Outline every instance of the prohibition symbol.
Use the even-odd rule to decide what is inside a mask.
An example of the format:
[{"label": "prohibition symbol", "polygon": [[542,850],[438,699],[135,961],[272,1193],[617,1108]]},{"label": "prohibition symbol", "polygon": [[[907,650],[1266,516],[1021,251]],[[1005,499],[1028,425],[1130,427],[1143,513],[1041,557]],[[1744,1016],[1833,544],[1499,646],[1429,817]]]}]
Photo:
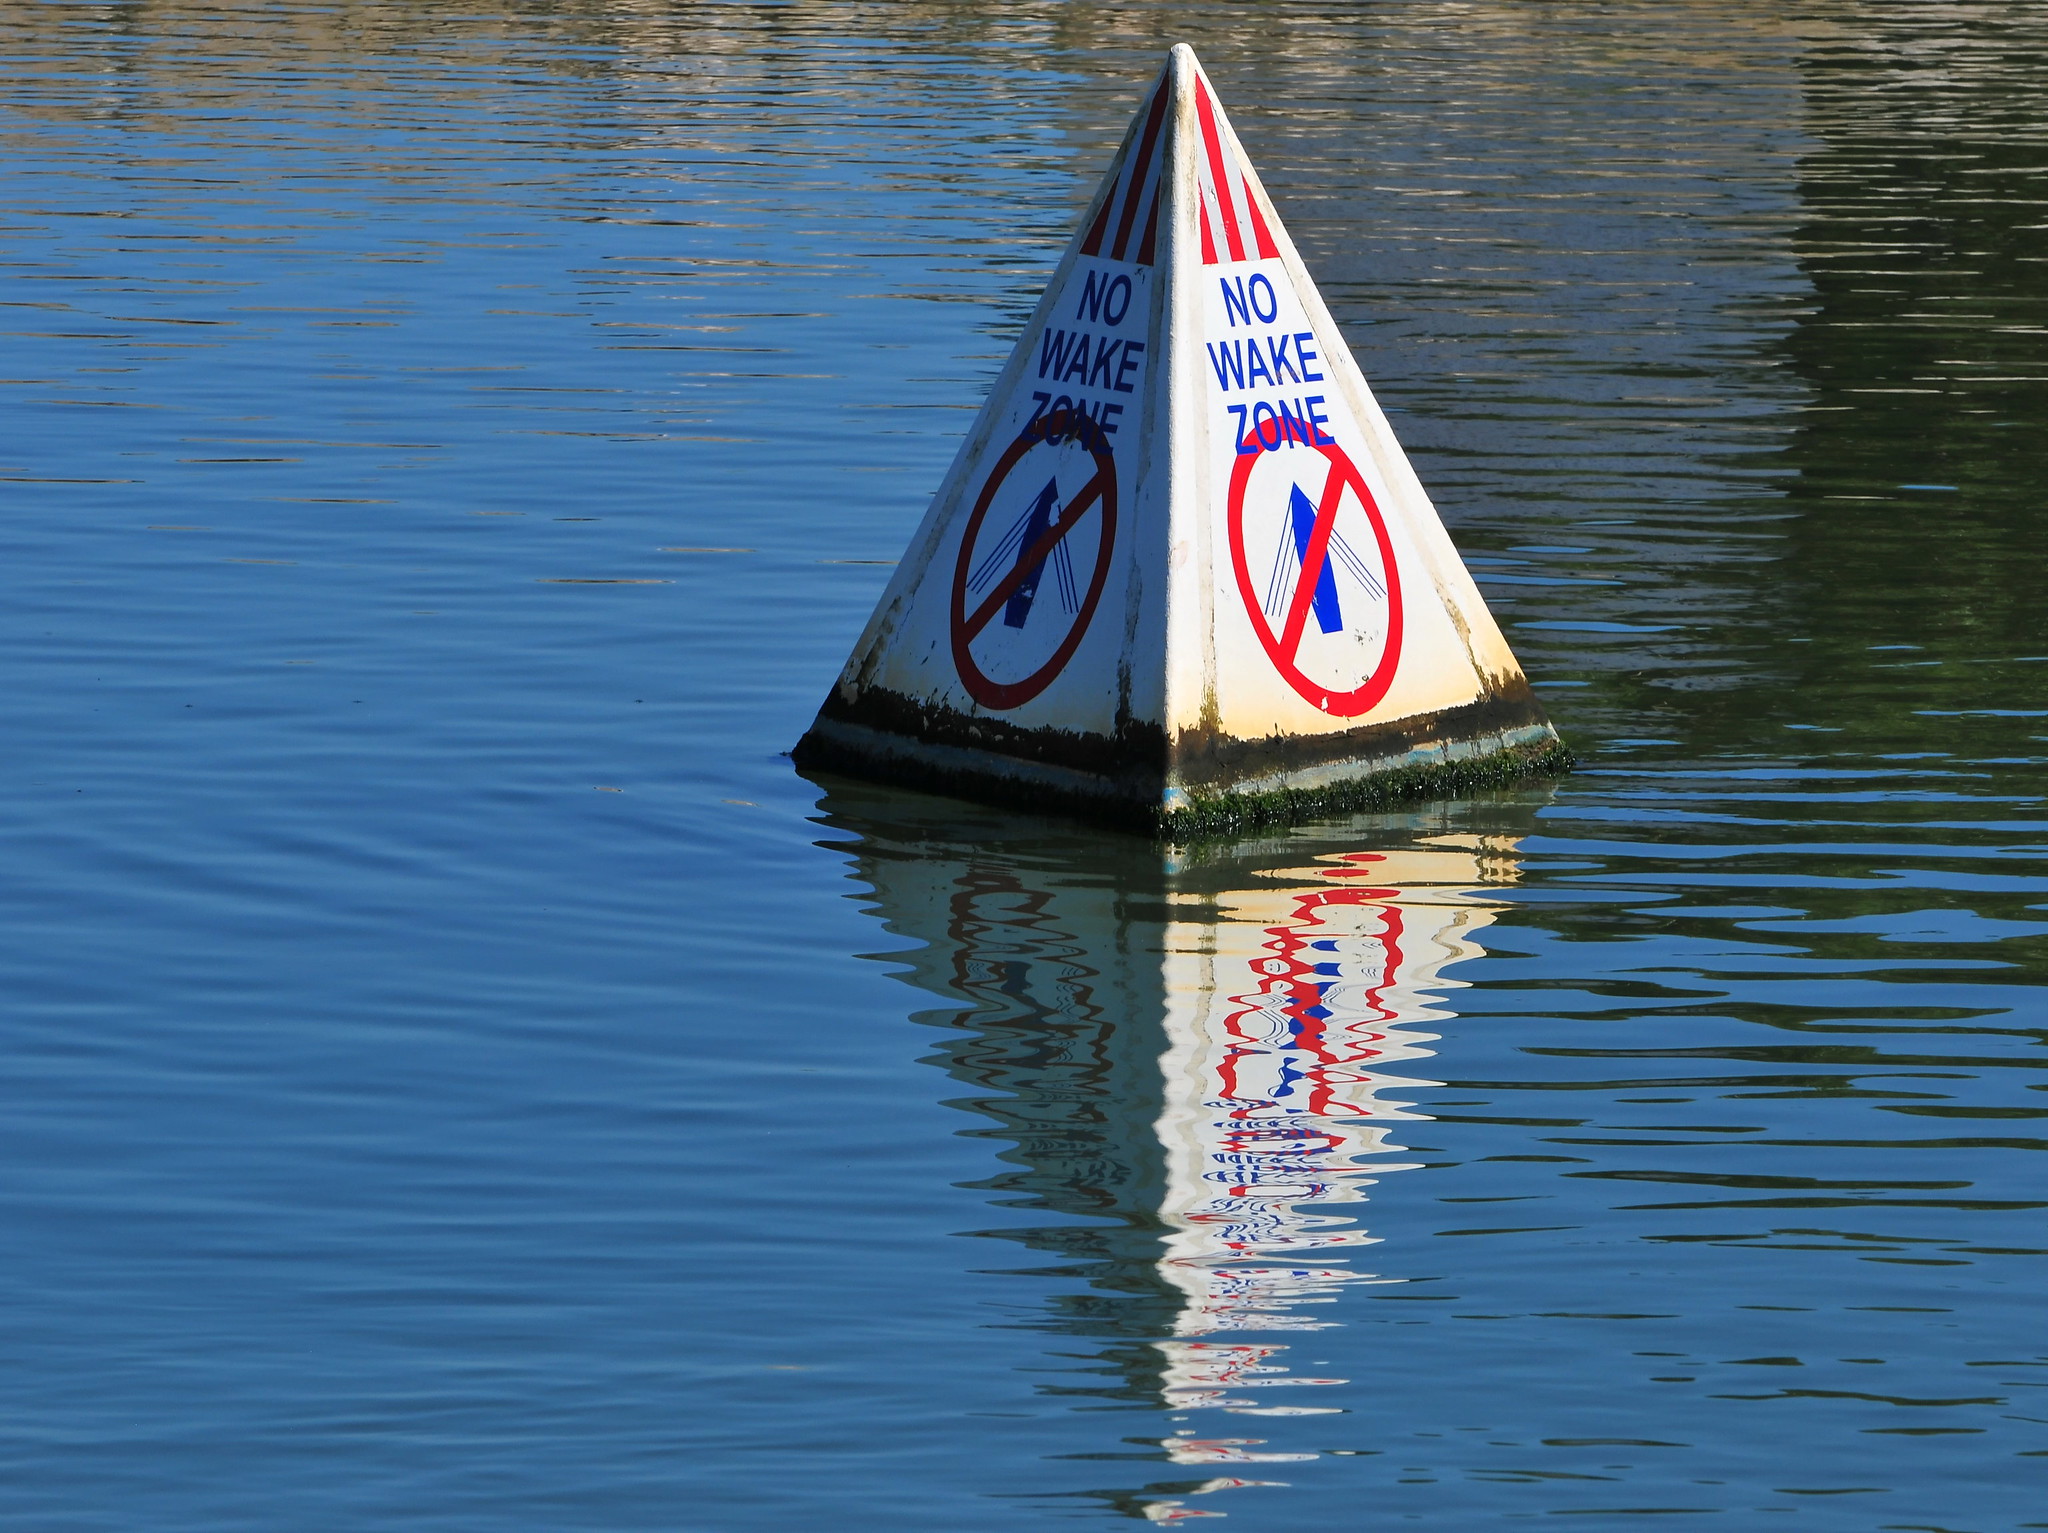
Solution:
[{"label": "prohibition symbol", "polygon": [[[1279,674],[1308,702],[1332,716],[1356,718],[1385,697],[1399,665],[1403,629],[1403,604],[1394,552],[1384,518],[1356,465],[1336,441],[1303,442],[1329,466],[1318,482],[1312,467],[1307,489],[1279,465],[1317,461],[1276,453],[1254,428],[1242,439],[1228,490],[1227,523],[1234,574],[1252,627]],[[1280,441],[1301,440],[1289,431]]]},{"label": "prohibition symbol", "polygon": [[1059,676],[1084,637],[1106,582],[1116,530],[1117,492],[1114,462],[1103,431],[1079,411],[1063,411],[1033,421],[1002,455],[987,478],[964,528],[952,584],[950,610],[951,645],[957,671],[970,696],[989,709],[1015,709],[1040,694]]}]

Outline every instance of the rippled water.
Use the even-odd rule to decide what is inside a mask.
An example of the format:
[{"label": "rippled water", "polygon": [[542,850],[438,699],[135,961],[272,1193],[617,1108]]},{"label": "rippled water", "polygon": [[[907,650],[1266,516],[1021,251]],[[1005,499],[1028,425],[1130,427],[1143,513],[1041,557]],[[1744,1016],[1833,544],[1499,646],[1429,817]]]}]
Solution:
[{"label": "rippled water", "polygon": [[[1609,1525],[1692,1513],[1733,1525],[1964,1532],[2048,1526],[2048,1339],[2043,1332],[2048,662],[2040,501],[2048,407],[2048,9],[2038,4],[1396,4],[1380,7],[529,4],[135,2],[9,8],[1,234],[8,1069],[0,1159],[1,1524],[23,1528],[970,1529],[1227,1515],[1249,1529]],[[1566,782],[1228,845],[1179,849],[791,772],[787,762],[1168,40],[1194,43],[1518,651],[1586,765]]]}]

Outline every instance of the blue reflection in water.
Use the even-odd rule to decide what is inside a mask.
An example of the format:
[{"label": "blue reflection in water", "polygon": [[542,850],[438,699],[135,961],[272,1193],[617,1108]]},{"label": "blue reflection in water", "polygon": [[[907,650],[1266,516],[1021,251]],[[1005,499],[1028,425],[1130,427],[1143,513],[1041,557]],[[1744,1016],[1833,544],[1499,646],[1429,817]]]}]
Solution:
[{"label": "blue reflection in water", "polygon": [[[1344,1324],[1337,1299],[1350,1286],[1403,1281],[1353,1266],[1352,1257],[1376,1242],[1354,1215],[1380,1177],[1414,1168],[1396,1137],[1404,1124],[1429,1121],[1398,1095],[1436,1084],[1399,1071],[1432,1053],[1449,966],[1481,952],[1474,939],[1496,909],[1483,892],[1517,877],[1512,836],[1441,834],[1383,853],[1358,846],[1366,832],[1300,833],[1188,855],[1113,838],[950,844],[935,809],[843,784],[825,801],[833,822],[857,833],[854,867],[892,931],[928,944],[907,957],[916,983],[957,1007],[925,1018],[958,1034],[937,1060],[959,1080],[996,1092],[958,1104],[995,1119],[1016,1172],[980,1186],[1046,1210],[1115,1222],[997,1232],[1076,1260],[1092,1291],[1057,1294],[1040,1326],[1118,1340],[1086,1371],[1114,1370],[1115,1386],[1058,1386],[1165,1413],[1157,1456],[1175,1465],[1224,1467],[1314,1462],[1318,1452],[1272,1446],[1227,1418],[1341,1416],[1344,1378],[1301,1369],[1288,1357],[1301,1336]],[[1271,1483],[1230,1473],[1101,1494],[1129,1514],[1164,1522],[1197,1515],[1186,1496]]]}]

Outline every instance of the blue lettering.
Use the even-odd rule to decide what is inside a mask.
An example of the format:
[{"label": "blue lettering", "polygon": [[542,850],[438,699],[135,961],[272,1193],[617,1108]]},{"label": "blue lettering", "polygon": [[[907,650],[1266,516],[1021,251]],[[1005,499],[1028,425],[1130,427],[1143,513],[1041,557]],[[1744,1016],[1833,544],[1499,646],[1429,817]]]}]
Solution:
[{"label": "blue lettering", "polygon": [[1304,412],[1305,418],[1313,429],[1312,445],[1335,445],[1335,439],[1322,429],[1328,424],[1328,417],[1319,409],[1324,403],[1324,396],[1310,396],[1303,402],[1308,407]]},{"label": "blue lettering", "polygon": [[1248,326],[1251,322],[1251,314],[1245,295],[1243,277],[1235,279],[1237,291],[1233,292],[1232,278],[1219,278],[1225,303],[1226,315],[1234,328],[1241,321]]},{"label": "blue lettering", "polygon": [[1314,339],[1313,332],[1299,332],[1294,337],[1297,355],[1300,363],[1301,380],[1306,382],[1323,381],[1325,375],[1320,371],[1310,371],[1309,364],[1319,359],[1319,354],[1309,343]]},{"label": "blue lettering", "polygon": [[1087,272],[1076,312],[1077,317],[1105,323],[1113,327],[1119,325],[1128,312],[1133,292],[1131,279],[1126,273],[1106,278],[1101,273]]},{"label": "blue lettering", "polygon": [[1256,337],[1247,343],[1245,348],[1246,376],[1247,384],[1256,383],[1262,376],[1269,385],[1277,382],[1261,356]]},{"label": "blue lettering", "polygon": [[1088,370],[1086,380],[1088,388],[1100,387],[1107,389],[1111,387],[1112,365],[1123,343],[1115,340],[1103,340],[1096,343],[1094,358]]},{"label": "blue lettering", "polygon": [[1273,366],[1273,373],[1276,384],[1280,381],[1283,370],[1287,379],[1297,382],[1304,381],[1289,360],[1287,354],[1294,338],[1284,333],[1275,339],[1269,338],[1266,344]]},{"label": "blue lettering", "polygon": [[1099,273],[1091,271],[1086,274],[1083,290],[1076,311],[1076,317],[1098,321],[1107,285]]},{"label": "blue lettering", "polygon": [[1242,405],[1226,405],[1226,410],[1237,417],[1237,427],[1234,437],[1237,455],[1255,455],[1259,450],[1256,446],[1246,445],[1252,440],[1246,422],[1249,407]]},{"label": "blue lettering", "polygon": [[1043,333],[1038,374],[1039,378],[1052,377],[1056,382],[1062,378],[1075,342],[1083,340],[1079,335],[1069,338],[1064,331],[1049,328]]},{"label": "blue lettering", "polygon": [[1077,332],[1073,339],[1075,343],[1070,360],[1056,381],[1063,383],[1079,379],[1085,385],[1088,375],[1090,354],[1089,339],[1086,335]]},{"label": "blue lettering", "polygon": [[[1283,436],[1276,413],[1270,405],[1260,400],[1252,408],[1252,429],[1263,449],[1269,451],[1276,449],[1282,444]],[[1270,441],[1265,437],[1264,422],[1273,422],[1276,433]],[[1263,412],[1263,421],[1259,412]]]},{"label": "blue lettering", "polygon": [[[1250,277],[1248,287],[1250,307],[1261,322],[1272,323],[1277,317],[1277,298],[1270,280],[1262,273],[1255,273]],[[1262,289],[1266,302],[1262,308],[1259,300]]]},{"label": "blue lettering", "polygon": [[1130,277],[1125,274],[1120,274],[1112,279],[1103,296],[1103,317],[1106,323],[1113,327],[1119,325],[1127,313],[1132,299],[1132,285]]},{"label": "blue lettering", "polygon": [[1242,389],[1245,385],[1241,341],[1225,341],[1205,343],[1221,389]]},{"label": "blue lettering", "polygon": [[1127,340],[1124,344],[1123,358],[1118,368],[1116,379],[1112,386],[1115,391],[1128,393],[1133,392],[1133,386],[1128,380],[1130,374],[1136,370],[1139,365],[1138,358],[1145,350],[1145,343]]}]

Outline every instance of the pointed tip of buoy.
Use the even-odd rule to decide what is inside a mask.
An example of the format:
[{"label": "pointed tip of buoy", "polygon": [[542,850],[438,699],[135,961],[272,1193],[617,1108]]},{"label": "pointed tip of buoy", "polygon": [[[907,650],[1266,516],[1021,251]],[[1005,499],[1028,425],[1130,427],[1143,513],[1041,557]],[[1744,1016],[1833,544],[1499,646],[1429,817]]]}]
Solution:
[{"label": "pointed tip of buoy", "polygon": [[1143,100],[1087,213],[798,756],[799,763],[989,798],[1075,808],[1175,831],[1289,819],[1569,766],[1569,761],[1372,395],[1188,44],[1178,43]]}]

